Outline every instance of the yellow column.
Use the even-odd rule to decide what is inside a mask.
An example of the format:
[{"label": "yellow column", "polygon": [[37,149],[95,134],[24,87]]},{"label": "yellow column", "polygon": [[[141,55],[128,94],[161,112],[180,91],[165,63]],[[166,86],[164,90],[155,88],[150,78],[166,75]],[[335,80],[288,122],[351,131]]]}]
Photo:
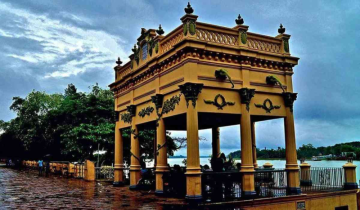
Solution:
[{"label": "yellow column", "polygon": [[254,174],[254,168],[253,161],[252,148],[251,127],[250,114],[247,109],[245,104],[242,104],[241,125],[241,170],[239,171],[243,172],[242,185],[242,192],[244,197],[246,198],[250,198],[256,195],[255,191]]},{"label": "yellow column", "polygon": [[358,185],[356,181],[356,165],[353,164],[352,161],[347,163],[343,166],[345,174],[345,180],[344,187],[346,190],[353,189],[358,189]]},{"label": "yellow column", "polygon": [[218,127],[214,127],[216,128],[212,128],[212,154],[213,158],[215,158],[219,157],[220,153],[220,128]]},{"label": "yellow column", "polygon": [[255,94],[255,89],[242,88],[240,89],[241,103],[242,103],[241,108],[241,117],[240,121],[241,133],[241,164],[242,180],[242,196],[245,198],[253,198],[256,194],[255,190],[254,173],[253,156],[252,152],[253,148],[252,135],[252,131],[251,133],[252,126],[250,114],[250,106],[249,106],[251,99]]},{"label": "yellow column", "polygon": [[300,164],[301,173],[300,174],[300,185],[303,186],[312,186],[312,182],[310,172],[311,165],[308,163],[304,162]]},{"label": "yellow column", "polygon": [[160,145],[161,149],[156,153],[156,159],[157,163],[156,168],[155,174],[156,172],[156,189],[155,193],[159,195],[163,195],[163,181],[162,177],[164,173],[169,171],[169,169],[167,163],[167,148],[165,144],[166,142],[166,130],[163,118],[159,118],[161,119],[157,122],[159,123],[157,129],[157,149]]},{"label": "yellow column", "polygon": [[123,139],[121,131],[119,128],[119,122],[116,122],[115,131],[115,156],[114,175],[114,179],[113,186],[123,186],[123,165]]},{"label": "yellow column", "polygon": [[201,182],[201,174],[200,163],[199,150],[198,127],[198,114],[196,106],[189,104],[186,115],[187,121],[187,161],[186,176],[187,188],[186,195],[186,199],[193,200],[202,199]]},{"label": "yellow column", "polygon": [[287,184],[288,190],[287,188],[287,193],[291,195],[294,194],[301,194],[300,184],[299,177],[299,168],[297,162],[297,156],[296,145],[295,134],[294,119],[292,109],[292,107],[286,107],[286,116],[284,120],[285,134],[286,159],[287,180]]},{"label": "yellow column", "polygon": [[257,160],[256,145],[255,130],[255,122],[252,122],[251,132],[252,142],[252,148],[253,162],[254,168],[258,168]]},{"label": "yellow column", "polygon": [[138,133],[138,129],[134,122],[133,123],[131,129],[131,156],[130,175],[130,189],[136,189],[138,181],[139,181],[141,177],[141,172],[140,174],[141,168],[139,159],[140,157],[140,150],[138,136],[137,138]]},{"label": "yellow column", "polygon": [[199,147],[198,130],[198,113],[196,105],[198,95],[201,91],[203,87],[203,84],[186,82],[185,84],[179,86],[181,92],[184,96],[186,101],[187,109],[186,117],[187,139],[187,157],[186,180],[186,200],[198,200],[202,199],[201,180],[201,175],[202,173],[200,167]]}]

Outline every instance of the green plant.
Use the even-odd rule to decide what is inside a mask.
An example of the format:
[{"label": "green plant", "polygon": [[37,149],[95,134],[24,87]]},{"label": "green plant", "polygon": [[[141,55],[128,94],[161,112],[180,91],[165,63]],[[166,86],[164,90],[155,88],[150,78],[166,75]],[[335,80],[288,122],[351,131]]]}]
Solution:
[{"label": "green plant", "polygon": [[232,84],[232,88],[234,88],[234,84],[232,80],[231,79],[230,75],[229,75],[227,70],[224,69],[220,69],[215,71],[215,76],[217,79],[224,80],[229,79],[230,83]]},{"label": "green plant", "polygon": [[282,84],[277,77],[276,77],[272,75],[268,76],[266,78],[266,83],[269,85],[279,85],[283,91],[284,92],[285,92],[284,88]]}]

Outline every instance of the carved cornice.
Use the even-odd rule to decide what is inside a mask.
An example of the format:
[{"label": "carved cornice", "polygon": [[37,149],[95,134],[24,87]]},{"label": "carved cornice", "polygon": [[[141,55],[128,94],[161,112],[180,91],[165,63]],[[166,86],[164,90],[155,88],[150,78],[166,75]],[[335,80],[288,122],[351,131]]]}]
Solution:
[{"label": "carved cornice", "polygon": [[293,112],[293,106],[294,102],[297,98],[297,93],[285,92],[282,93],[282,94],[284,101],[285,106],[290,108],[290,111]]},{"label": "carved cornice", "polygon": [[[187,48],[178,51],[168,58],[162,61],[157,64],[152,66],[147,70],[128,80],[122,84],[114,87],[119,81],[112,84],[113,87],[111,88],[117,96],[120,93],[135,87],[139,87],[136,85],[143,85],[154,80],[155,78],[160,77],[171,72],[175,70],[183,65],[188,62],[196,62],[202,64],[208,64],[219,67],[230,68],[249,69],[250,71],[254,71],[263,72],[280,75],[292,75],[293,73],[292,69],[295,64],[293,64],[250,57],[238,55],[229,54],[195,49],[196,48]],[[223,63],[214,63],[211,61],[220,61]],[[238,64],[245,64],[250,66],[241,66]],[[196,58],[196,60],[191,60],[192,58]]]},{"label": "carved cornice", "polygon": [[255,93],[255,89],[241,88],[239,91],[240,96],[241,98],[241,102],[242,104],[246,104],[246,108],[249,113],[249,111],[250,107],[249,106],[251,99],[254,97]]},{"label": "carved cornice", "polygon": [[198,98],[198,94],[201,93],[202,87],[203,89],[203,84],[195,83],[191,83],[189,82],[182,85],[179,85],[180,90],[182,94],[184,94],[186,101],[187,106],[188,108],[189,104],[190,99],[194,108],[196,107],[196,102]]}]

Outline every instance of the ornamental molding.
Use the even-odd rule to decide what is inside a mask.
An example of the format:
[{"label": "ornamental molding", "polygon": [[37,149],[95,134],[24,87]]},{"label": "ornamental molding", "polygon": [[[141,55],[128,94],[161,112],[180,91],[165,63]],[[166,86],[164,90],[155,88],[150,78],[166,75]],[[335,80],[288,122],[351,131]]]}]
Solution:
[{"label": "ornamental molding", "polygon": [[144,108],[138,113],[138,117],[139,116],[143,118],[147,115],[150,116],[150,115],[154,110],[154,108],[150,106],[145,108]]},{"label": "ornamental molding", "polygon": [[268,113],[272,113],[270,112],[275,109],[279,109],[282,107],[279,105],[273,105],[272,101],[271,100],[267,98],[267,99],[264,100],[263,104],[254,104],[257,108],[261,108],[265,110],[267,114]]},{"label": "ornamental molding", "polygon": [[120,114],[121,120],[125,122],[123,123],[129,123],[130,124],[132,120],[132,118],[130,114],[130,113],[127,112],[125,113]]},{"label": "ornamental molding", "polygon": [[[209,51],[192,49],[191,48],[179,51],[165,60],[132,78],[129,78],[126,82],[122,84],[117,87],[112,88],[116,95],[120,93],[141,86],[137,86],[141,83],[153,81],[155,79],[160,76],[162,76],[175,70],[188,62],[194,62],[204,64],[209,64],[214,65],[219,67],[232,68],[238,68],[240,69],[245,67],[237,66],[239,64],[246,64],[251,66],[247,68],[252,71],[265,72],[273,74],[282,75],[292,75],[293,73],[292,69],[294,64],[280,62],[236,55],[227,54]],[[130,75],[138,71],[129,71],[128,75],[122,76],[124,77]],[[224,63],[212,63],[211,60],[217,61],[221,61]],[[253,67],[261,67],[261,69],[255,68]],[[118,80],[114,85],[122,80]]]},{"label": "ornamental molding", "polygon": [[[176,104],[177,106],[180,102],[181,96],[182,94],[177,95],[173,96],[169,99],[168,99],[163,102],[163,98],[164,96],[160,94],[158,94],[152,97],[152,101],[155,105],[157,117],[156,122],[156,126],[160,125],[159,124],[158,122],[162,117],[163,115],[175,110]],[[159,109],[162,108],[161,112],[160,113]]]},{"label": "ornamental molding", "polygon": [[223,110],[223,107],[228,106],[226,105],[232,106],[236,103],[234,102],[227,102],[224,97],[223,95],[219,94],[217,95],[216,95],[213,101],[209,100],[205,100],[203,101],[207,104],[211,104],[217,107],[219,111],[220,110]]}]

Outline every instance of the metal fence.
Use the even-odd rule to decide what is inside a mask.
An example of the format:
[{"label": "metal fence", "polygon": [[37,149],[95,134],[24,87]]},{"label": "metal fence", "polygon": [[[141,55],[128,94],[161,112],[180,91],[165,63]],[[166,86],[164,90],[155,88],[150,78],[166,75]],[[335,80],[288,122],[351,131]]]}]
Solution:
[{"label": "metal fence", "polygon": [[259,170],[254,172],[255,182],[255,189],[257,197],[279,197],[286,196],[287,182],[287,174],[285,170]]},{"label": "metal fence", "polygon": [[230,200],[237,199],[241,198],[241,187],[242,173],[235,171],[233,172],[203,172],[202,177],[202,186],[203,198],[207,201],[215,201]]},{"label": "metal fence", "polygon": [[113,180],[114,178],[114,168],[111,166],[104,166],[100,167],[95,167],[95,174],[96,180]]},{"label": "metal fence", "polygon": [[[320,191],[330,191],[339,190],[343,189],[343,185],[345,181],[344,170],[343,168],[332,168],[316,167],[312,167],[311,166],[310,171],[306,171],[300,172],[300,174],[304,175],[299,177],[310,177],[310,181],[308,185],[309,186],[301,186],[303,192]],[[311,173],[309,174],[304,174],[306,173]]]}]

